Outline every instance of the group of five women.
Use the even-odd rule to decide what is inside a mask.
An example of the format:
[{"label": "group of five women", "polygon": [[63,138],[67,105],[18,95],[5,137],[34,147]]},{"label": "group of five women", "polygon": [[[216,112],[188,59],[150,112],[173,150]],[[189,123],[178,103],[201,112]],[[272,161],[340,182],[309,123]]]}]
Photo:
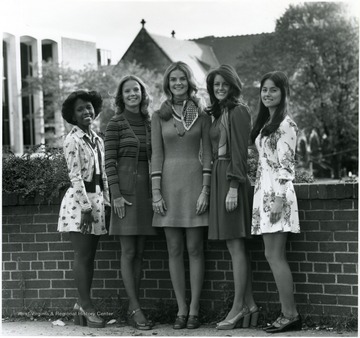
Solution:
[{"label": "group of five women", "polygon": [[[272,325],[264,329],[270,333],[301,329],[301,319],[294,301],[292,276],[286,257],[287,233],[300,231],[296,198],[293,185],[297,126],[288,114],[289,83],[284,73],[277,71],[266,74],[260,82],[260,108],[252,129],[249,108],[241,99],[242,83],[232,66],[222,65],[207,75],[207,89],[211,104],[205,108],[197,94],[198,89],[191,69],[183,61],[169,65],[164,75],[163,88],[166,99],[150,119],[149,110],[149,97],[145,84],[136,76],[126,76],[120,81],[115,100],[117,111],[108,124],[104,143],[91,129],[91,123],[100,111],[102,100],[98,93],[81,90],[72,93],[64,102],[62,112],[65,120],[74,126],[63,143],[71,184],[63,199],[60,211],[58,231],[69,231],[75,254],[73,269],[79,297],[74,309],[77,314],[75,322],[92,327],[104,327],[104,320],[96,315],[90,296],[94,267],[94,261],[99,235],[106,233],[105,218],[107,213],[111,213],[109,235],[119,235],[121,247],[121,274],[129,301],[127,322],[139,330],[149,330],[154,326],[141,309],[139,296],[143,257],[146,236],[157,234],[156,228],[164,228],[168,251],[170,275],[178,307],[173,329],[197,329],[200,325],[199,316],[201,292],[204,278],[205,264],[203,239],[206,228],[209,240],[225,240],[232,260],[234,287],[234,299],[229,314],[215,327],[219,330],[256,326],[259,310],[253,298],[249,258],[245,249],[245,239],[253,235],[262,235],[265,248],[265,255],[273,273],[280,297],[281,314]],[[258,171],[253,196],[248,176],[247,160],[249,143],[256,146],[259,153]],[[191,297],[189,305],[186,300],[184,253],[185,247],[189,258]]]}]

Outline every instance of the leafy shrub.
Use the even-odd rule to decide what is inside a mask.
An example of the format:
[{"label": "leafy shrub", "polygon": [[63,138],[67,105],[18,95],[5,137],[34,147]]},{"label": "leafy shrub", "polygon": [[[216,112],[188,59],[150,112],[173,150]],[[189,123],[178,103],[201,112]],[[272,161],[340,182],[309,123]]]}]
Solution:
[{"label": "leafy shrub", "polygon": [[[8,193],[16,193],[24,198],[38,196],[44,201],[50,202],[55,198],[59,196],[60,191],[66,189],[70,184],[65,157],[61,148],[51,148],[41,145],[33,148],[32,150],[20,157],[10,153],[3,157],[3,192]],[[255,182],[258,158],[257,152],[250,148],[248,160],[248,173],[252,182]],[[296,170],[295,183],[311,183],[315,180],[308,172]]]},{"label": "leafy shrub", "polygon": [[66,163],[62,149],[54,148],[49,148],[41,145],[34,148],[29,152],[20,157],[11,153],[3,158],[3,184],[2,188],[4,193],[16,193],[24,198],[40,196],[42,202],[47,200],[50,202],[55,198],[59,196],[59,192],[70,185]]}]

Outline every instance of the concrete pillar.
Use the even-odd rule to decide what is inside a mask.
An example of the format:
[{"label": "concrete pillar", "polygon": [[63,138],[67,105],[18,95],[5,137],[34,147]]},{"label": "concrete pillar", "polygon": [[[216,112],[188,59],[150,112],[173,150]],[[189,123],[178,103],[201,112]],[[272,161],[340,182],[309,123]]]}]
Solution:
[{"label": "concrete pillar", "polygon": [[9,113],[10,135],[10,142],[11,150],[16,154],[22,154],[24,149],[23,144],[23,135],[22,112],[21,87],[21,69],[20,46],[20,37],[5,33],[4,33],[3,37],[8,46],[7,50],[8,56],[8,67]]},{"label": "concrete pillar", "polygon": [[[45,138],[44,115],[43,94],[42,90],[38,90],[33,94],[34,104],[34,117],[35,143],[36,145],[45,143]],[[33,55],[33,76],[39,76],[41,79],[42,73],[42,45],[40,40],[34,38],[31,43]]]}]

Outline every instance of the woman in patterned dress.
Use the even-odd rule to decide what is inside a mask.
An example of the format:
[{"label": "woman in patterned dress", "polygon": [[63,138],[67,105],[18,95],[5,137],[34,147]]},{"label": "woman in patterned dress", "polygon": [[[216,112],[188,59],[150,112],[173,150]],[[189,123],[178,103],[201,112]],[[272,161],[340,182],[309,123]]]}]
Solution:
[{"label": "woman in patterned dress", "polygon": [[[152,119],[152,183],[154,216],[153,221],[153,226],[163,228],[166,236],[169,258],[169,270],[178,306],[177,317],[173,326],[174,329],[197,329],[200,325],[198,316],[200,304],[199,304],[204,275],[204,264],[203,241],[204,228],[208,226],[208,216],[207,212],[211,169],[211,155],[209,135],[210,117],[203,112],[196,95],[197,89],[192,71],[186,63],[180,61],[170,65],[165,72],[163,86],[167,99],[162,105],[159,111],[154,112]],[[186,244],[189,259],[191,296],[190,307],[186,306],[185,285],[184,248]],[[201,160],[199,155],[202,146]]]},{"label": "woman in patterned dress", "polygon": [[151,222],[153,214],[151,203],[151,192],[149,178],[149,167],[151,156],[151,144],[150,119],[148,110],[149,98],[145,85],[142,80],[135,76],[129,74],[120,80],[115,100],[117,111],[108,124],[105,135],[105,144],[106,172],[108,177],[111,194],[112,207],[109,235],[119,235],[121,248],[121,272],[124,285],[129,299],[128,312],[128,323],[138,330],[150,330],[152,326],[151,322],[147,320],[140,306],[139,295],[142,272],[142,267],[146,236],[156,234],[156,230],[152,226]]},{"label": "woman in patterned dress", "polygon": [[287,105],[289,94],[289,84],[286,75],[278,70],[264,75],[261,81],[260,90],[260,106],[257,118],[251,133],[251,141],[255,144],[259,154],[259,161],[254,193],[252,224],[252,235],[262,235],[265,248],[265,255],[273,273],[280,297],[281,307],[281,315],[271,326],[264,329],[269,333],[274,333],[301,329],[301,318],[296,308],[293,291],[293,278],[286,257],[286,244],[288,233],[300,233],[297,201],[292,181],[295,176],[295,152],[297,132],[297,126],[288,114]]},{"label": "woman in patterned dress", "polygon": [[74,258],[73,271],[79,297],[74,309],[78,314],[75,318],[75,324],[86,325],[99,328],[105,326],[104,320],[97,316],[90,297],[94,268],[94,260],[100,235],[107,233],[105,225],[105,206],[110,206],[108,184],[105,172],[104,149],[103,141],[96,133],[91,130],[91,125],[95,117],[100,113],[102,106],[102,98],[97,92],[93,91],[78,90],[70,94],[63,104],[62,109],[62,116],[66,121],[74,126],[64,140],[64,149],[71,185],[65,194],[61,204],[58,226],[58,232],[69,232],[70,239],[74,250]]},{"label": "woman in patterned dress", "polygon": [[209,73],[207,77],[207,88],[210,98],[211,105],[207,108],[207,112],[214,118],[210,130],[210,136],[214,163],[212,172],[211,183],[209,226],[209,240],[225,240],[232,260],[233,274],[235,294],[232,307],[224,320],[217,324],[217,330],[227,330],[232,329],[240,324],[244,327],[256,326],[259,312],[253,297],[251,282],[251,271],[245,247],[245,238],[250,237],[251,225],[251,198],[250,183],[247,173],[247,162],[249,138],[251,127],[251,119],[249,109],[241,100],[242,84],[235,70],[230,65],[222,65]]}]

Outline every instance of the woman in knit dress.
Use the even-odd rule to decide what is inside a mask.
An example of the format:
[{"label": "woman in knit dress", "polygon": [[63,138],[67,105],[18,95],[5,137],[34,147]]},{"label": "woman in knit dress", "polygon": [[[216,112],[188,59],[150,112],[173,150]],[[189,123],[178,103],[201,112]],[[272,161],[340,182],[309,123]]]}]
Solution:
[{"label": "woman in knit dress", "polygon": [[251,119],[248,107],[241,100],[242,83],[232,66],[222,65],[220,67],[210,72],[207,77],[207,88],[210,98],[211,105],[206,111],[214,117],[210,131],[210,135],[214,162],[212,171],[208,238],[212,240],[225,240],[232,259],[233,273],[235,293],[232,308],[224,320],[217,324],[217,329],[222,330],[232,329],[241,323],[243,327],[248,327],[251,321],[251,326],[256,326],[259,312],[253,298],[251,282],[251,271],[246,252],[244,239],[250,235],[251,225],[251,202],[250,182],[247,175],[247,162],[249,137],[251,126]]},{"label": "woman in knit dress", "polygon": [[142,273],[142,265],[146,235],[155,235],[156,231],[152,227],[151,222],[153,214],[151,204],[151,191],[149,183],[149,162],[151,158],[151,150],[150,137],[151,139],[149,112],[148,113],[149,98],[145,85],[138,77],[130,75],[121,79],[117,92],[115,100],[117,111],[108,124],[105,136],[105,150],[106,172],[108,177],[111,194],[112,208],[109,231],[110,235],[119,235],[121,246],[121,273],[126,292],[129,298],[128,317],[129,324],[140,330],[151,330],[151,323],[147,320],[140,307],[139,292]]},{"label": "woman in knit dress", "polygon": [[[198,316],[200,296],[203,282],[204,270],[203,235],[204,227],[208,226],[208,216],[207,209],[208,205],[211,168],[210,142],[208,133],[211,122],[209,116],[203,113],[196,95],[197,89],[192,72],[188,65],[182,62],[177,62],[170,65],[165,72],[163,86],[167,99],[162,105],[159,111],[155,112],[152,117],[152,182],[154,217],[152,226],[164,228],[166,237],[169,256],[169,270],[178,306],[178,312],[173,328],[178,329],[188,328],[193,329],[200,327]],[[185,292],[185,273],[183,252],[185,244],[189,255],[191,294],[190,308],[186,303]],[[202,154],[200,160],[200,150],[202,146]]]},{"label": "woman in knit dress", "polygon": [[107,233],[105,226],[105,206],[110,206],[107,178],[105,173],[104,148],[102,139],[91,130],[92,121],[100,113],[102,106],[102,98],[97,92],[93,91],[78,90],[70,94],[62,106],[62,116],[66,121],[74,126],[65,139],[63,147],[68,168],[71,185],[65,194],[61,204],[58,225],[58,232],[69,232],[70,239],[74,250],[73,272],[79,296],[73,310],[78,314],[75,318],[75,324],[86,325],[99,328],[106,326],[104,320],[97,316],[90,297],[94,268],[94,260],[100,235]]},{"label": "woman in knit dress", "polygon": [[293,291],[293,278],[286,257],[286,243],[288,233],[299,233],[300,229],[296,196],[292,182],[295,176],[295,155],[297,127],[294,121],[289,117],[287,109],[287,101],[289,94],[289,84],[286,75],[278,70],[264,75],[260,85],[260,108],[251,135],[251,141],[255,144],[259,154],[259,161],[255,186],[252,222],[252,235],[262,235],[265,248],[265,256],[273,273],[280,297],[281,307],[281,314],[273,324],[265,329],[267,333],[274,333],[301,329],[301,318],[296,308]]}]

